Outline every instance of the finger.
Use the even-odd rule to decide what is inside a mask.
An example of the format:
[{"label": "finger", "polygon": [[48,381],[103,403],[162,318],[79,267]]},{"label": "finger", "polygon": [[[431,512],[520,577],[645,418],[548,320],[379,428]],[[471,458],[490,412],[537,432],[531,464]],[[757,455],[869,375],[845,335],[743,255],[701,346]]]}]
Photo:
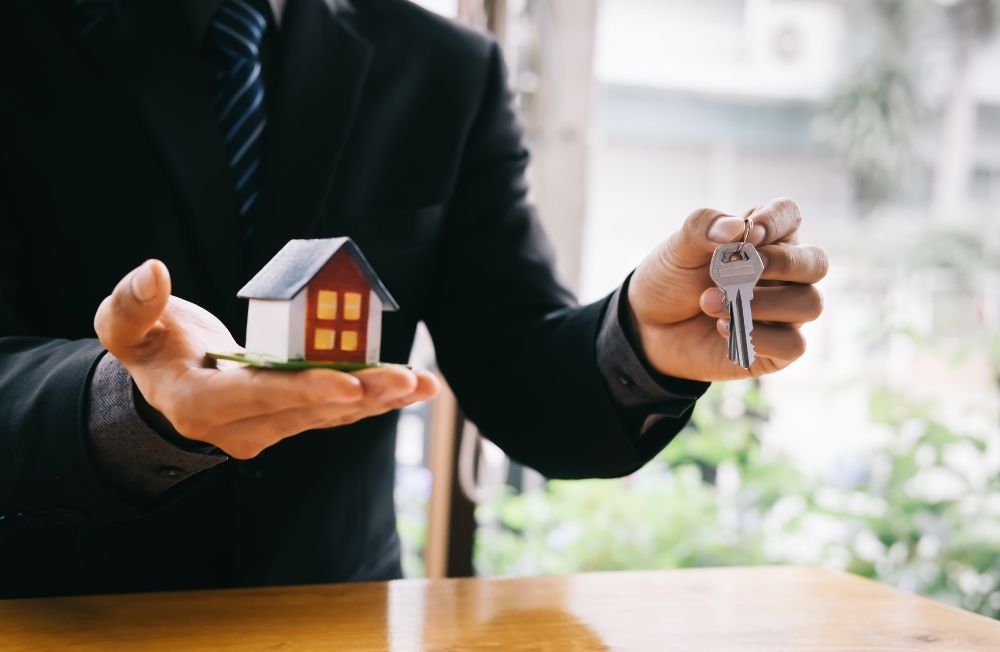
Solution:
[{"label": "finger", "polygon": [[[175,428],[184,435],[199,438],[199,434],[212,431],[225,424],[258,417],[265,418],[290,411],[314,409],[337,409],[342,406],[355,410],[366,410],[406,398],[400,405],[432,398],[440,388],[437,379],[428,372],[413,373],[404,367],[386,367],[350,374],[333,370],[315,369],[292,373],[242,368],[216,369],[190,369],[186,376],[188,383],[185,390],[172,393],[171,405],[157,406],[171,421]],[[367,388],[362,378],[368,382]]]},{"label": "finger", "polygon": [[441,384],[437,376],[433,373],[427,371],[419,370],[416,372],[417,378],[417,387],[413,394],[418,397],[417,400],[421,401],[433,399],[440,392]]},{"label": "finger", "polygon": [[[754,349],[757,357],[789,362],[796,360],[805,352],[806,345],[805,340],[798,328],[791,325],[759,324],[755,324],[751,334]],[[717,324],[717,331],[724,337],[728,337],[729,319],[718,319]]]},{"label": "finger", "polygon": [[821,314],[823,310],[823,303],[822,294],[812,285],[789,285],[787,286],[759,287],[755,289],[752,305],[752,317],[755,321],[766,322],[776,322],[790,324],[800,324],[816,320]]},{"label": "finger", "polygon": [[350,374],[324,369],[317,369],[294,372],[241,368],[220,369],[190,369],[181,380],[187,383],[176,388],[172,395],[172,405],[158,406],[179,431],[202,431],[220,424],[244,418],[265,415],[296,408],[356,404],[365,396],[361,382]]},{"label": "finger", "polygon": [[338,427],[395,410],[428,399],[429,386],[402,397],[398,397],[386,402],[373,403],[363,407],[356,405],[336,405],[290,409],[270,414],[241,419],[217,426],[195,437],[212,443],[234,457],[244,459],[255,456],[262,450],[284,439],[309,430]]},{"label": "finger", "polygon": [[413,392],[396,398],[376,399],[367,398],[359,405],[365,409],[374,409],[385,408],[380,411],[387,411],[391,409],[403,408],[413,403],[425,401],[433,399],[440,392],[440,382],[433,373],[425,371],[416,371],[417,385]]},{"label": "finger", "polygon": [[366,401],[384,402],[403,397],[413,392],[418,387],[418,377],[415,372],[401,365],[387,365],[379,367],[357,371],[352,374],[363,384]]},{"label": "finger", "polygon": [[810,284],[818,282],[825,277],[829,269],[829,263],[828,256],[822,248],[811,245],[792,245],[784,244],[763,246],[758,250],[765,264],[765,268],[761,278],[765,280],[775,280],[787,282]]},{"label": "finger", "polygon": [[719,318],[729,318],[729,313],[725,306],[725,293],[716,287],[712,287],[705,290],[700,296],[699,303],[701,310],[706,314],[712,317]]},{"label": "finger", "polygon": [[94,321],[95,330],[102,344],[120,359],[129,359],[128,349],[141,342],[160,317],[170,297],[171,287],[169,273],[165,265],[157,260],[148,260],[123,278],[98,308]]},{"label": "finger", "polygon": [[699,209],[688,216],[681,228],[668,239],[662,251],[666,262],[670,265],[685,269],[690,269],[705,266],[708,262],[717,245],[740,240],[744,229],[744,220],[713,209]]},{"label": "finger", "polygon": [[756,246],[782,242],[796,242],[797,232],[801,222],[801,214],[796,202],[786,198],[779,198],[770,201],[752,212],[749,217],[753,220],[753,227],[749,236],[749,241]]},{"label": "finger", "polygon": [[369,415],[367,412],[359,413],[352,408],[344,406],[335,406],[325,410],[305,408],[292,409],[276,413],[242,419],[217,426],[194,438],[211,443],[237,459],[246,459],[254,457],[263,450],[285,439],[310,430],[347,424]]},{"label": "finger", "polygon": [[[800,324],[818,319],[823,309],[822,294],[812,285],[787,285],[785,286],[756,287],[752,304],[752,319],[756,322],[778,322],[792,324]],[[724,293],[716,288],[711,288],[702,294],[700,303],[703,312],[712,317],[724,319],[729,319],[729,314],[722,302]]]}]

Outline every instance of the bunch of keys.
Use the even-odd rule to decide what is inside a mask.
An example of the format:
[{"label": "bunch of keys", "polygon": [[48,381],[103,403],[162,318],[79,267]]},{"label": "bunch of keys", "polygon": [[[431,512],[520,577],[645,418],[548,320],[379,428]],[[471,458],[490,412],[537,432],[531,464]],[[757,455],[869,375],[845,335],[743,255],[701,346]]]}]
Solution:
[{"label": "bunch of keys", "polygon": [[709,269],[711,279],[725,294],[725,305],[730,315],[729,332],[729,360],[748,370],[756,358],[750,335],[753,327],[750,303],[753,298],[754,289],[764,270],[762,259],[752,244],[747,242],[753,223],[747,217],[742,242],[718,246],[714,252]]}]

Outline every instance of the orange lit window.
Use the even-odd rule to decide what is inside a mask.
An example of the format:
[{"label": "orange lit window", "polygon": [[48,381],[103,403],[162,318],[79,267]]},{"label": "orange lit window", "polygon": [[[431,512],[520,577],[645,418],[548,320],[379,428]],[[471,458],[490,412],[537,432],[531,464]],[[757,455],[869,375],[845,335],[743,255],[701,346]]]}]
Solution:
[{"label": "orange lit window", "polygon": [[317,350],[334,350],[335,338],[336,331],[331,329],[317,328],[314,333],[314,348]]},{"label": "orange lit window", "polygon": [[345,301],[344,310],[344,320],[359,320],[361,317],[361,306],[362,296],[360,293],[346,292],[344,296]]},{"label": "orange lit window", "polygon": [[335,291],[321,290],[318,292],[317,307],[317,318],[327,320],[336,319],[338,299],[338,293]]},{"label": "orange lit window", "polygon": [[358,347],[358,333],[355,331],[343,331],[341,339],[341,351],[356,351]]}]

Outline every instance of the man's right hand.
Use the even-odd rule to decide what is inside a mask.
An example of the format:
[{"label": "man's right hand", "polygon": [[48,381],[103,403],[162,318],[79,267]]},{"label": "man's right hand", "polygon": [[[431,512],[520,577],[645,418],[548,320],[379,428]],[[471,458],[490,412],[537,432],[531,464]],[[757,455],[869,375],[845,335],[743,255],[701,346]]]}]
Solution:
[{"label": "man's right hand", "polygon": [[440,385],[432,373],[391,366],[346,373],[322,368],[297,372],[271,371],[240,367],[213,368],[206,365],[206,351],[242,351],[227,329],[214,315],[194,304],[172,296],[169,274],[162,261],[149,260],[122,279],[97,310],[94,327],[102,344],[126,367],[146,401],[165,416],[183,437],[212,444],[234,458],[247,459],[287,437],[309,430],[344,425],[434,397]]}]

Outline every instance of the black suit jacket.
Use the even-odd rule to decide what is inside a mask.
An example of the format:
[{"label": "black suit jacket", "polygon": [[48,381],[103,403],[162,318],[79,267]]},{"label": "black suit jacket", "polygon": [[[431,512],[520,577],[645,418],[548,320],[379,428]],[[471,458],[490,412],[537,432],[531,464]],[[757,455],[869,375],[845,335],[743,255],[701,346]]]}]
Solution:
[{"label": "black suit jacket", "polygon": [[254,240],[243,243],[223,150],[190,24],[178,0],[15,0],[5,4],[0,30],[0,415],[0,535],[0,595],[33,595],[373,579],[399,575],[399,547],[394,524],[393,485],[396,414],[386,415],[333,431],[311,431],[279,443],[248,465],[227,462],[184,484],[150,510],[133,507],[100,477],[90,456],[85,432],[88,379],[103,351],[92,335],[95,308],[123,274],[149,257],[161,258],[171,270],[175,294],[213,311],[241,340],[247,307],[234,292],[289,239],[349,235],[359,244],[403,310],[384,315],[383,360],[406,361],[417,322],[424,319],[434,337],[439,363],[469,417],[514,458],[554,477],[613,476],[634,471],[680,428],[684,419],[663,419],[637,443],[618,418],[594,358],[595,336],[607,301],[580,307],[554,276],[551,250],[525,198],[526,152],[508,94],[500,52],[491,41],[399,0],[291,0],[277,46]]}]

